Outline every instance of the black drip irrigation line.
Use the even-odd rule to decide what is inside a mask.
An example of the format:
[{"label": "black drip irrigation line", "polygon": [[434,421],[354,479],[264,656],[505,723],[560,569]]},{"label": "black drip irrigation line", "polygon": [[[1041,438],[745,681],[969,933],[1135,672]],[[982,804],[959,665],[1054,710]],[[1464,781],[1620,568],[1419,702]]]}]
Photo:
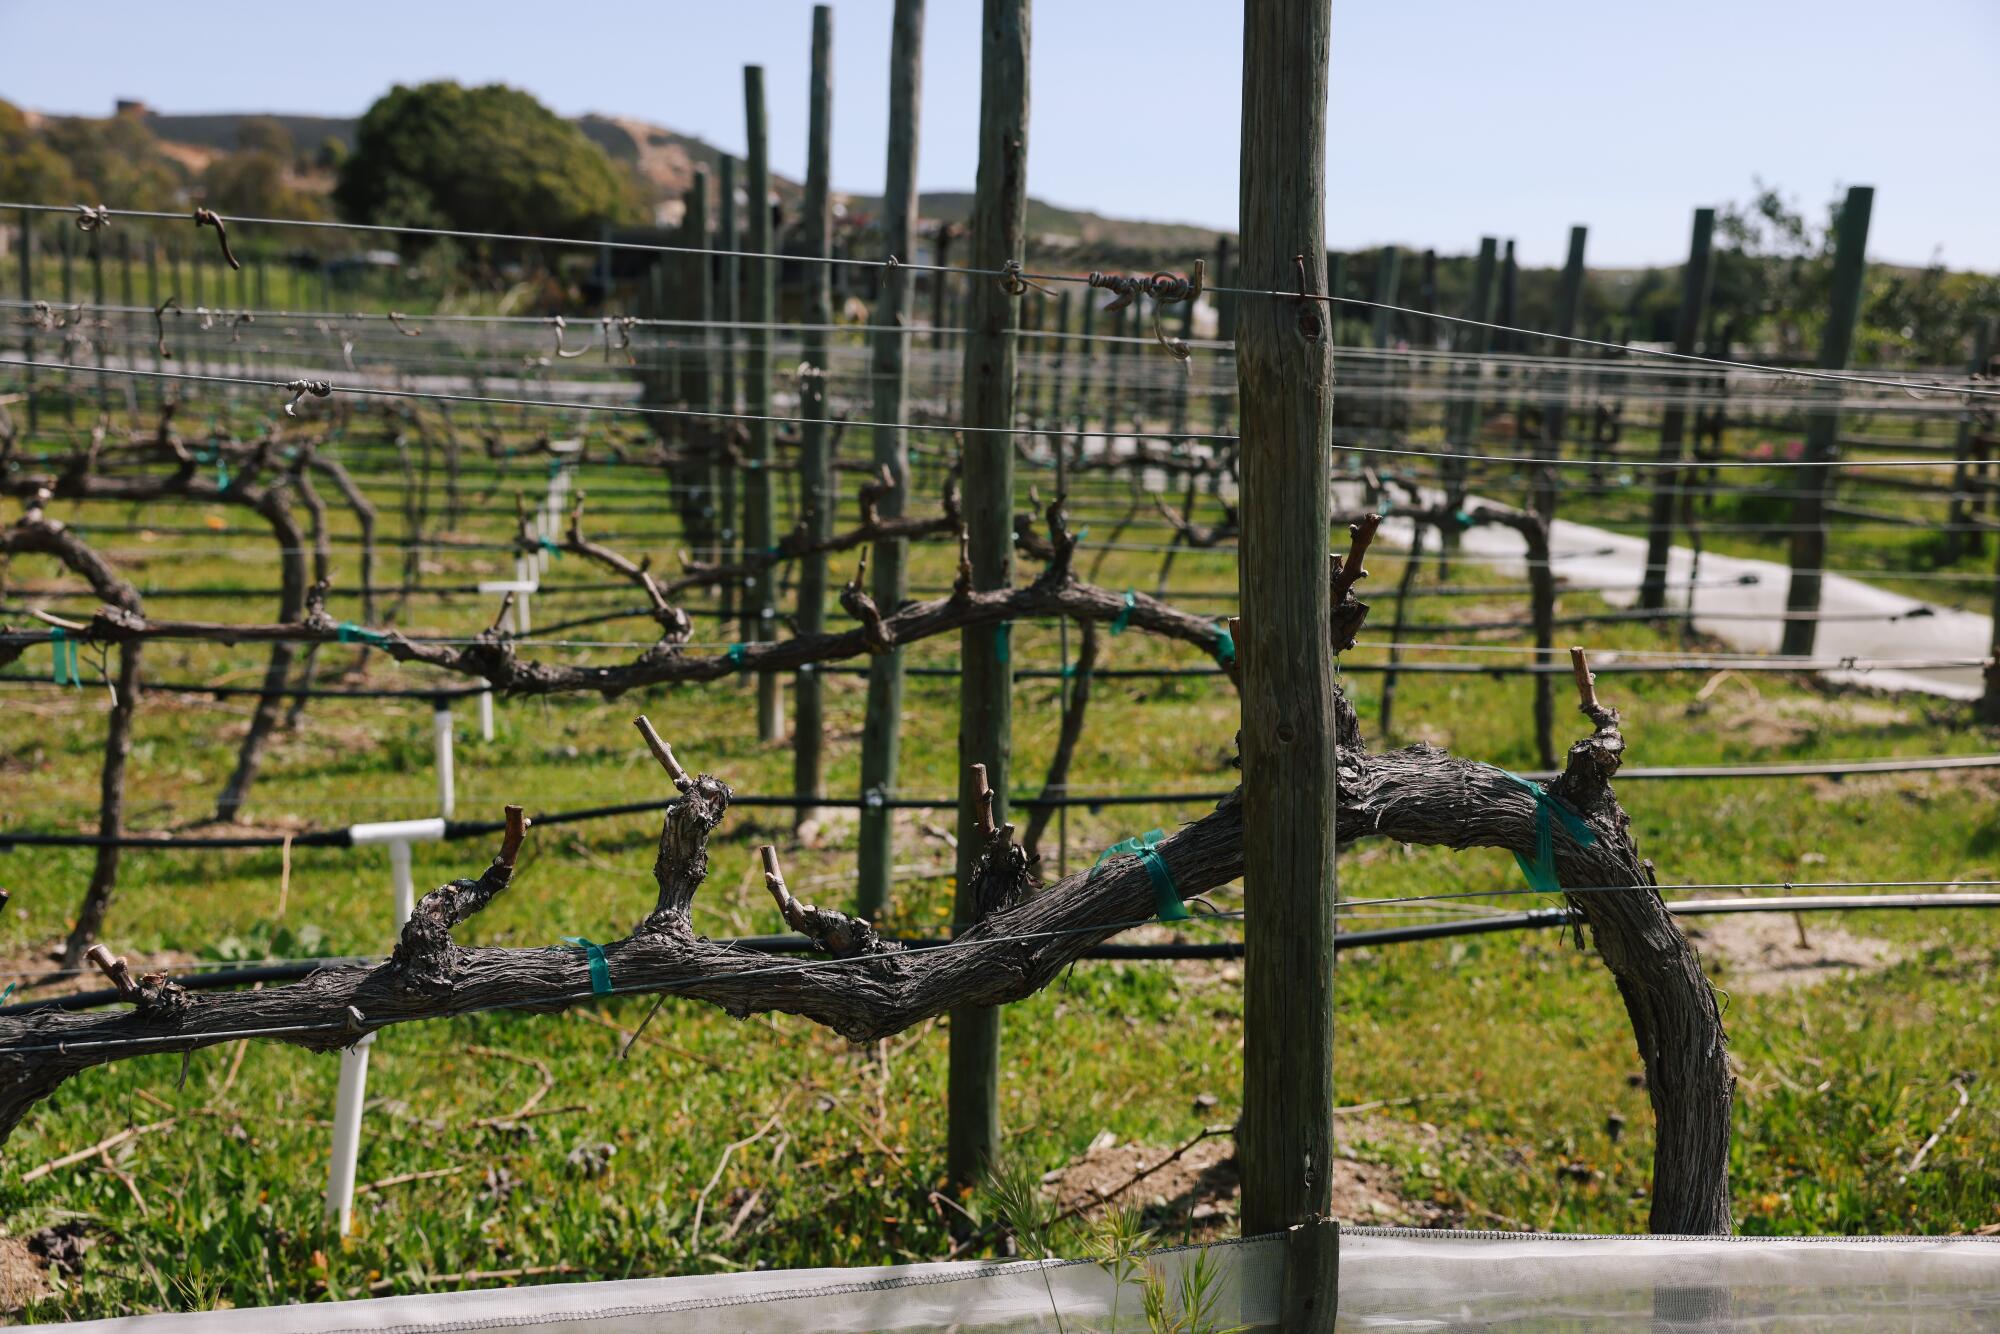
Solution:
[{"label": "black drip irrigation line", "polygon": [[[1627,768],[1618,775],[1625,781],[1698,779],[1727,780],[1820,776],[1834,779],[1863,774],[2000,768],[2000,753],[1800,763]],[[117,847],[127,849],[212,849],[353,846],[350,829],[305,831],[288,837],[267,835],[119,836],[0,831],[0,852],[17,847]],[[958,810],[956,798],[902,798],[872,795],[861,798],[760,795],[733,795],[730,805],[746,808],[820,809]],[[1229,792],[1091,793],[1058,796],[1024,795],[1010,799],[1010,805],[1026,809],[1099,808],[1220,802]],[[678,804],[677,798],[616,804],[532,815],[534,825],[553,826],[630,815],[665,811]],[[499,820],[444,820],[442,840],[448,842],[500,833],[506,826]],[[1544,782],[1559,776],[1551,771],[1528,771],[1521,776]]]},{"label": "black drip irrigation line", "polygon": [[[354,847],[349,829],[303,831],[290,837],[269,835],[115,836],[0,830],[0,852],[19,847],[118,847],[122,849],[189,850],[328,847]],[[956,798],[841,798],[794,796],[734,795],[729,802],[732,807],[794,809],[857,809],[956,810],[960,804]],[[1009,799],[1009,806],[1021,808],[1088,808],[1219,802],[1228,792],[1183,792],[1179,793],[1115,793],[1060,796],[1024,795]],[[553,826],[635,814],[663,812],[678,804],[678,798],[618,804],[531,815],[533,826]],[[506,826],[500,820],[446,820],[442,840],[455,841],[498,833]]]},{"label": "black drip irrigation line", "polygon": [[[1490,916],[1361,931],[1339,931],[1333,936],[1336,951],[1527,930],[1563,929],[1584,923],[1583,915],[1567,906]],[[1879,902],[1866,902],[1867,896],[1849,897],[1836,901],[1774,898],[1665,902],[1668,913],[1679,916],[1820,911],[1931,910],[1946,908],[2000,908],[1997,896],[1968,896],[1967,903],[1951,904],[1948,895],[1882,896]],[[269,965],[207,970],[174,979],[183,988],[192,991],[231,989],[259,983],[297,981],[329,967],[380,962],[379,957],[346,956]],[[1081,957],[1092,960],[1171,961],[1230,961],[1244,958],[1244,942],[1234,941],[1123,944],[1105,942],[1087,949]],[[125,997],[113,988],[0,1006],[0,1017],[24,1016],[40,1012],[85,1010],[119,1003]],[[820,947],[801,935],[769,935],[711,941],[715,945],[768,955],[810,954]],[[953,944],[953,938],[890,938],[908,950],[919,951]]]}]

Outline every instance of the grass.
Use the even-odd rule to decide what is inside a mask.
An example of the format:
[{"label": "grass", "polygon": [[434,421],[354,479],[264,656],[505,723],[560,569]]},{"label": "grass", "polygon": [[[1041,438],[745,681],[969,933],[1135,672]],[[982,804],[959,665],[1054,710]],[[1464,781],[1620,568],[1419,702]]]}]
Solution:
[{"label": "grass", "polygon": [[[488,1015],[386,1031],[375,1044],[361,1162],[355,1233],[338,1239],[320,1218],[337,1061],[270,1044],[199,1052],[129,1061],[85,1073],[29,1117],[0,1159],[0,1211],[10,1234],[83,1218],[102,1241],[32,1320],[414,1292],[517,1269],[527,1282],[938,1258],[953,1247],[943,1183],[944,1020],[863,1049],[784,1015],[743,1020],[673,1001],[620,1060],[650,1002],[622,1000],[551,1016]],[[1437,1125],[1436,1139],[1370,1133],[1344,1148],[1395,1166],[1408,1196],[1437,1202],[1468,1225],[1625,1232],[1644,1229],[1653,1137],[1629,1027],[1603,967],[1550,932],[1361,950],[1342,954],[1337,1065],[1343,1103],[1423,1099],[1385,1116]],[[2000,1108],[1992,1018],[2000,918],[1965,914],[1840,914],[1842,930],[1894,940],[1907,952],[1892,968],[1804,990],[1729,996],[1726,1017],[1740,1071],[1732,1196],[1745,1232],[1953,1232],[2000,1223]],[[1062,1165],[1106,1129],[1125,1140],[1172,1144],[1235,1113],[1241,1084],[1241,974],[1232,967],[1095,962],[1006,1012],[1002,1104],[1008,1158],[1037,1172]],[[2000,878],[2000,809],[1990,777],[1960,773],[1846,781],[1631,783],[1620,789],[1641,847],[1667,882]],[[755,794],[788,788],[791,752],[756,740],[754,691],[731,681],[622,698],[505,701],[490,745],[460,708],[458,812],[489,819],[509,800],[551,810],[666,795],[629,723],[645,710],[687,763]],[[107,935],[118,952],[225,957],[381,951],[391,939],[386,855],[295,848],[282,919],[277,851],[131,852]],[[1696,698],[1700,676],[1616,676],[1600,688],[1625,714],[1633,764],[1978,752],[1995,745],[1956,708],[1767,675]],[[260,828],[318,827],[432,813],[428,708],[420,701],[319,701],[275,748],[246,816]],[[513,889],[458,933],[469,942],[531,946],[619,936],[650,907],[653,818],[631,817],[533,831]],[[1071,784],[1080,791],[1217,790],[1230,786],[1236,697],[1214,678],[1100,682]],[[92,829],[104,693],[5,687],[0,736],[11,828]],[[271,583],[268,539],[239,512],[65,507],[139,584]],[[202,817],[228,769],[249,703],[152,694],[141,709],[128,800],[137,829]],[[776,840],[801,897],[848,901],[854,830],[837,820],[803,842],[780,811],[738,810],[719,831],[696,925],[713,936],[779,929],[752,867],[755,844]],[[1415,675],[1399,686],[1401,733],[1511,768],[1534,768],[1527,679]],[[1342,890],[1354,899],[1482,890],[1484,906],[1530,907],[1508,857],[1371,844],[1342,856]],[[19,848],[0,858],[11,902],[0,947],[18,963],[62,934],[89,870],[88,850]],[[908,688],[902,787],[911,796],[955,791],[955,680],[915,677]],[[899,831],[897,929],[933,932],[949,918],[951,851],[917,817]],[[1026,681],[1017,688],[1014,791],[1036,790],[1057,734],[1056,682]],[[1166,803],[1070,812],[1067,862],[1073,870],[1115,840],[1201,811]],[[162,643],[146,650],[149,678],[255,683],[263,664],[250,650]],[[856,791],[863,682],[828,677],[830,791]],[[477,841],[415,849],[422,884],[477,872],[491,851]],[[429,552],[426,582],[504,576],[505,552]],[[135,1124],[175,1123],[30,1184],[26,1170]],[[1107,641],[1106,666],[1190,665],[1186,652],[1131,634]],[[412,602],[408,623],[463,631],[491,615],[473,599]],[[1233,590],[1230,555],[1181,553],[1176,588]],[[466,533],[504,534],[516,484],[534,492],[537,469],[521,464]],[[258,617],[276,599],[161,601],[175,616]],[[1151,588],[1158,555],[1110,553],[1098,582]],[[1672,646],[1673,635],[1625,624],[1587,635],[1598,649]],[[1127,502],[1101,485],[1074,505],[1102,540]],[[1054,627],[1018,628],[1016,663],[1057,662]],[[538,620],[633,599],[601,594],[537,599]],[[1956,1077],[1970,1103],[1915,1173],[1906,1164],[1957,1103]],[[1379,639],[1399,562],[1372,560]],[[1373,738],[1380,677],[1346,678]],[[594,496],[644,484],[641,474],[585,469]],[[948,581],[949,554],[923,547],[912,581]],[[54,585],[47,564],[17,560],[8,587]],[[598,534],[662,527],[642,512],[598,518]],[[1438,600],[1421,614],[1463,618],[1504,604]],[[913,664],[950,663],[953,643],[913,648]],[[597,579],[565,557],[549,584]],[[413,683],[377,655],[372,684]],[[208,526],[230,541],[165,534],[170,525]],[[340,587],[353,587],[354,549],[339,548]],[[643,637],[644,622],[619,622],[602,638]],[[1162,1217],[1163,1241],[1188,1234],[1187,1218]],[[602,661],[627,650],[543,650]],[[46,670],[38,650],[10,671]]]}]

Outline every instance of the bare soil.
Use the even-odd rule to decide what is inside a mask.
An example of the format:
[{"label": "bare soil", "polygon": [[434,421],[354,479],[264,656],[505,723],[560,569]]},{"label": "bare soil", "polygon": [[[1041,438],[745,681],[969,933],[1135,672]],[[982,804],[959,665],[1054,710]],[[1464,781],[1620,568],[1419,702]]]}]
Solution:
[{"label": "bare soil", "polygon": [[1895,964],[1905,955],[1901,947],[1891,942],[1858,936],[1806,917],[1802,932],[1798,916],[1777,914],[1741,914],[1704,918],[1686,928],[1711,975],[1730,992],[1765,994],[1878,972]]}]

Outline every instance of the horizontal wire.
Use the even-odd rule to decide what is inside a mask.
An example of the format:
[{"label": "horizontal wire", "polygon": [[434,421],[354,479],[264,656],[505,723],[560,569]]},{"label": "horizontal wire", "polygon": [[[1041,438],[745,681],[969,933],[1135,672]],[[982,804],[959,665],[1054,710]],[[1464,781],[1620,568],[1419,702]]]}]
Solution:
[{"label": "horizontal wire", "polygon": [[[798,261],[884,270],[902,269],[968,277],[1015,278],[1092,286],[1089,276],[932,265],[891,258],[879,260],[837,256],[799,255],[598,239],[570,238],[322,220],[277,219],[250,215],[218,215],[222,222],[537,244],[567,245],[587,248],[727,257],[769,261]],[[1326,294],[1217,285],[1203,287],[1210,294],[1346,304],[1487,330],[1615,351],[1624,356],[1647,356],[1791,379],[1860,384],[1923,392],[1943,392],[1976,397],[2000,397],[2000,389],[1921,383],[1818,369],[1786,368],[1615,343],[1579,336],[1529,329],[1370,300]],[[192,215],[145,210],[100,208],[100,215],[192,222]],[[74,215],[78,208],[0,201],[0,208]]]}]

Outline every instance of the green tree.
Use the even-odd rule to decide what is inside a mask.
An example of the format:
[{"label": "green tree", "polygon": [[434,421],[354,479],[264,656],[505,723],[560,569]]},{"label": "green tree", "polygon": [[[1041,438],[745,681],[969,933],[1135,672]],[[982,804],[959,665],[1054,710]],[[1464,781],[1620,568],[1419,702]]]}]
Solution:
[{"label": "green tree", "polygon": [[36,203],[72,203],[80,201],[83,190],[67,160],[29,127],[25,116],[11,104],[0,100],[0,197]]},{"label": "green tree", "polygon": [[415,87],[397,86],[371,106],[358,125],[353,151],[341,166],[335,198],[344,215],[357,221],[569,236],[588,234],[600,223],[631,217],[636,205],[628,184],[602,149],[527,93],[500,85],[466,88],[452,82],[434,82]]},{"label": "green tree", "polygon": [[282,161],[290,159],[293,153],[293,142],[290,134],[281,121],[271,116],[252,116],[242,121],[237,128],[237,146],[240,151],[258,151],[270,154]]},{"label": "green tree", "polygon": [[287,159],[265,149],[243,150],[216,158],[206,169],[201,179],[203,204],[221,213],[255,217],[315,220],[324,216],[320,198],[299,189],[287,177]]}]

